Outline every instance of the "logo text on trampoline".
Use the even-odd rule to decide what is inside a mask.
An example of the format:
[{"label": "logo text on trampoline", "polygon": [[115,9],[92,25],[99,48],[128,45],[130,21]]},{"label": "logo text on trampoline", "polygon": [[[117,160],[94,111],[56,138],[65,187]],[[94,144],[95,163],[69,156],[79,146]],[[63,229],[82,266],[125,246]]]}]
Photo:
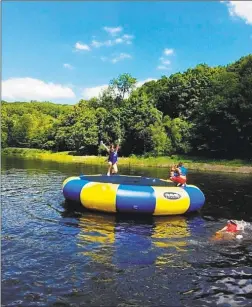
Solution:
[{"label": "logo text on trampoline", "polygon": [[180,194],[173,192],[166,192],[163,194],[165,198],[170,199],[178,199],[182,196]]}]

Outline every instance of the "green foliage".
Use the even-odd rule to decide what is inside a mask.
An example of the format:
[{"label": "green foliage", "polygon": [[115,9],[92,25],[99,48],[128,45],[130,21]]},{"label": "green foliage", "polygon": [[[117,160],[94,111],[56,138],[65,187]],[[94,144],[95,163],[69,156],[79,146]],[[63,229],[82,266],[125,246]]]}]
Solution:
[{"label": "green foliage", "polygon": [[164,75],[160,80],[147,82],[140,87],[136,88],[137,80],[129,74],[121,74],[118,78],[111,80],[108,88],[99,97],[88,100],[81,100],[73,106],[34,101],[9,103],[2,100],[1,115],[1,147],[23,147],[62,151],[80,151],[85,154],[99,154],[103,152],[99,145],[101,139],[106,145],[121,138],[121,145],[120,154],[127,156],[132,155],[157,156],[164,155],[189,154],[227,158],[248,158],[252,156],[252,54],[226,66],[210,67],[205,64],[201,64],[184,72],[179,72],[168,77]]},{"label": "green foliage", "polygon": [[121,120],[124,127],[125,135],[124,137],[125,141],[124,145],[122,148],[122,152],[128,155],[131,153],[142,154],[152,150],[152,148],[150,145],[150,136],[148,127],[156,122],[161,123],[162,113],[155,108],[149,101],[147,95],[142,95],[140,98],[135,91],[126,102],[122,111]]},{"label": "green foliage", "polygon": [[172,149],[172,143],[165,130],[165,127],[161,125],[157,122],[153,123],[155,124],[152,124],[148,127],[150,136],[150,143],[151,153],[155,156],[161,156],[168,155],[171,153]]},{"label": "green foliage", "polygon": [[6,108],[2,107],[4,106],[2,104],[1,117],[1,148],[4,148],[8,146],[8,138],[9,128],[10,122],[7,113]]},{"label": "green foliage", "polygon": [[58,126],[56,135],[55,136],[55,145],[58,150],[79,150],[80,147],[84,147],[84,152],[88,153],[88,152],[92,153],[97,152],[98,136],[97,118],[96,117],[95,110],[89,106],[89,103],[85,101],[81,101],[74,109],[73,111],[66,115],[62,117],[62,119]]},{"label": "green foliage", "polygon": [[252,83],[250,82],[252,77],[252,56],[248,56],[247,58],[240,61],[240,65],[235,64],[228,66],[226,70],[223,69],[216,74],[215,78],[211,78],[211,93],[198,108],[194,127],[192,143],[195,149],[202,151],[205,154],[210,154],[221,157],[238,157],[245,158],[251,156],[252,152],[252,132]]},{"label": "green foliage", "polygon": [[179,118],[176,118],[172,120],[167,114],[163,119],[163,124],[165,128],[166,132],[169,137],[171,141],[171,148],[172,146],[171,152],[174,153],[186,153],[190,152],[191,148],[190,143],[191,132],[193,125],[190,123],[186,121]]},{"label": "green foliage", "polygon": [[120,75],[119,76],[119,77],[110,81],[109,89],[110,89],[118,101],[122,101],[125,97],[125,95],[130,93],[134,88],[136,84],[137,80],[127,73],[125,73]]}]

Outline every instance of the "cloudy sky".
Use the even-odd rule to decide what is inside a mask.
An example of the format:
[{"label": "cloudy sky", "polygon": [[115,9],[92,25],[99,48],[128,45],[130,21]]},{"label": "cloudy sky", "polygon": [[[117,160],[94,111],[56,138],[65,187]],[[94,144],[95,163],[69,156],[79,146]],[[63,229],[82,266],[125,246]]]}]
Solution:
[{"label": "cloudy sky", "polygon": [[210,65],[224,65],[237,60],[242,56],[252,53],[252,1],[184,2],[77,2],[44,1],[39,2],[29,1],[16,2],[2,2],[2,99],[9,101],[49,100],[54,102],[74,104],[81,98],[87,99],[98,95],[100,91],[106,87],[110,80],[122,73],[129,73],[136,77],[139,85],[148,80],[157,79],[161,76],[183,71],[200,63],[206,63]]}]

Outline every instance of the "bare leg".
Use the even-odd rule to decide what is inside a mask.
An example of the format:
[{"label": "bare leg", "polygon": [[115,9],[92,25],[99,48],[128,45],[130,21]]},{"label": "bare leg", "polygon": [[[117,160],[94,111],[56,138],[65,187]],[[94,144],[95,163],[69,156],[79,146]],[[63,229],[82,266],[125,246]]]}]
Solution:
[{"label": "bare leg", "polygon": [[107,176],[110,176],[111,175],[112,163],[110,162],[108,162],[108,167]]},{"label": "bare leg", "polygon": [[115,163],[112,167],[112,172],[113,174],[117,174],[118,172],[117,163]]}]

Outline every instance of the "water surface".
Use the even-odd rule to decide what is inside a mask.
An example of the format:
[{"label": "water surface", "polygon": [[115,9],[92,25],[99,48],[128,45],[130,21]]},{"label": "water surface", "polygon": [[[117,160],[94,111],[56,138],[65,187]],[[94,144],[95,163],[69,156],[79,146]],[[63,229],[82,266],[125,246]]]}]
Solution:
[{"label": "water surface", "polygon": [[[113,215],[85,212],[78,208],[72,208],[66,205],[61,190],[63,179],[71,175],[106,173],[106,166],[75,165],[2,157],[2,164],[2,306],[224,306],[252,306],[252,249],[249,229],[252,222],[252,204],[251,175],[214,173],[190,172],[189,182],[200,187],[206,196],[206,204],[199,213],[187,216],[146,218]],[[248,221],[248,229],[243,240],[221,241],[212,241],[211,238],[215,231],[223,227],[229,218]],[[144,168],[137,170],[119,167],[122,174],[151,176],[161,178],[167,178],[167,169]]]}]

